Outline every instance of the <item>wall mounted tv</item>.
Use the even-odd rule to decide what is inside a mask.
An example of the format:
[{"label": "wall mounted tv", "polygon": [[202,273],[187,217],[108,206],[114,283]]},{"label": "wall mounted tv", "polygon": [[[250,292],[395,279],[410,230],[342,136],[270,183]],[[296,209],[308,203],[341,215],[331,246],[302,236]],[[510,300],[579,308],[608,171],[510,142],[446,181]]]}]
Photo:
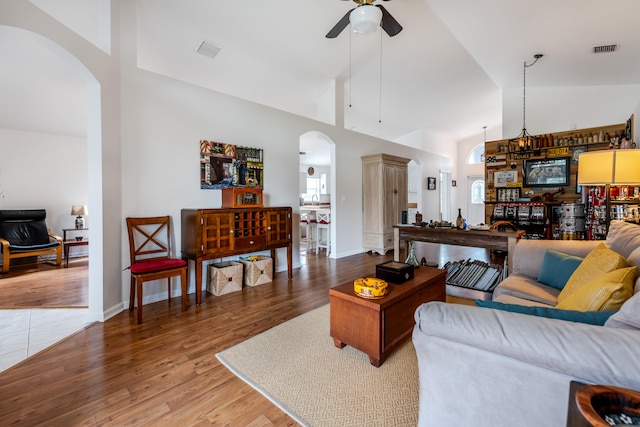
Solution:
[{"label": "wall mounted tv", "polygon": [[524,178],[523,187],[529,187],[552,186],[568,186],[570,181],[570,157],[558,157],[560,158],[538,159],[525,159],[524,164]]}]

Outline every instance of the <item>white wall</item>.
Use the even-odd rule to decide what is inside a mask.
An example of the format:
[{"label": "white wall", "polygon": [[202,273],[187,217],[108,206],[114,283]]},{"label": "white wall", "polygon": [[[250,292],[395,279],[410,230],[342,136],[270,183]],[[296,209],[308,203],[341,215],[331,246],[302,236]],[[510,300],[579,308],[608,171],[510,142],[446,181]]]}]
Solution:
[{"label": "white wall", "polygon": [[[640,85],[618,85],[614,86],[595,86],[544,88],[526,88],[526,126],[529,133],[533,135],[616,124],[625,123],[637,108],[640,97]],[[517,136],[522,131],[523,110],[522,89],[510,89],[503,92],[503,138],[511,138]]]}]

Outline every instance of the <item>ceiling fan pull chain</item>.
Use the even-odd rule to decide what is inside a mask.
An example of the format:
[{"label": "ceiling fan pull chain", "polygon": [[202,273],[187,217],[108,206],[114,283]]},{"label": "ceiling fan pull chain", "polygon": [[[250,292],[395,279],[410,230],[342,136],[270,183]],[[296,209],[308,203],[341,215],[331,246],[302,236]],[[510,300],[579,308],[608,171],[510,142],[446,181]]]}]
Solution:
[{"label": "ceiling fan pull chain", "polygon": [[352,105],[352,35],[350,30],[349,35],[349,106],[351,109]]},{"label": "ceiling fan pull chain", "polygon": [[380,35],[380,45],[379,52],[380,56],[379,63],[379,118],[378,122],[381,123],[381,114],[382,92],[382,31],[379,31]]}]

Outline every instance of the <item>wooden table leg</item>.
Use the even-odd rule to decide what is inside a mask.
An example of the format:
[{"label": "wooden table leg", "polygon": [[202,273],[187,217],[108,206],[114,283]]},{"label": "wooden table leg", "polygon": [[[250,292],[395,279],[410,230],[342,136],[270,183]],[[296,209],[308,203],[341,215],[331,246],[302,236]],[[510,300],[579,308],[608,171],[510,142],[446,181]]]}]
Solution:
[{"label": "wooden table leg", "polygon": [[398,228],[394,228],[394,261],[399,263],[400,259],[400,245],[400,241],[399,236],[400,232]]},{"label": "wooden table leg", "polygon": [[69,257],[70,245],[66,244],[64,244],[64,249],[65,263],[65,267],[68,267]]},{"label": "wooden table leg", "polygon": [[346,344],[334,338],[333,337],[334,344],[336,347],[341,349],[345,347],[346,345]]},{"label": "wooden table leg", "polygon": [[371,365],[378,368],[379,367],[383,364],[385,359],[384,357],[376,358],[372,356],[369,356],[369,358]]},{"label": "wooden table leg", "polygon": [[196,298],[196,305],[201,305],[202,301],[202,270],[203,272],[202,264],[202,260],[195,259],[195,264],[196,269],[195,274],[195,282],[196,290],[195,288]]}]

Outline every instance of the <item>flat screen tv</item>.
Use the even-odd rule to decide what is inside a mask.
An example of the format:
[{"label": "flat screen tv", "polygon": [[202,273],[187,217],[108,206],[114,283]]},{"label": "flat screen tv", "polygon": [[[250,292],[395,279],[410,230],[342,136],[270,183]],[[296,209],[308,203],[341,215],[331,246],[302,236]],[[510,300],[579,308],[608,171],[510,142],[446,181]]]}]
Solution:
[{"label": "flat screen tv", "polygon": [[538,159],[525,159],[524,164],[524,187],[557,186],[568,186],[570,181],[570,157],[558,157],[560,158]]}]

